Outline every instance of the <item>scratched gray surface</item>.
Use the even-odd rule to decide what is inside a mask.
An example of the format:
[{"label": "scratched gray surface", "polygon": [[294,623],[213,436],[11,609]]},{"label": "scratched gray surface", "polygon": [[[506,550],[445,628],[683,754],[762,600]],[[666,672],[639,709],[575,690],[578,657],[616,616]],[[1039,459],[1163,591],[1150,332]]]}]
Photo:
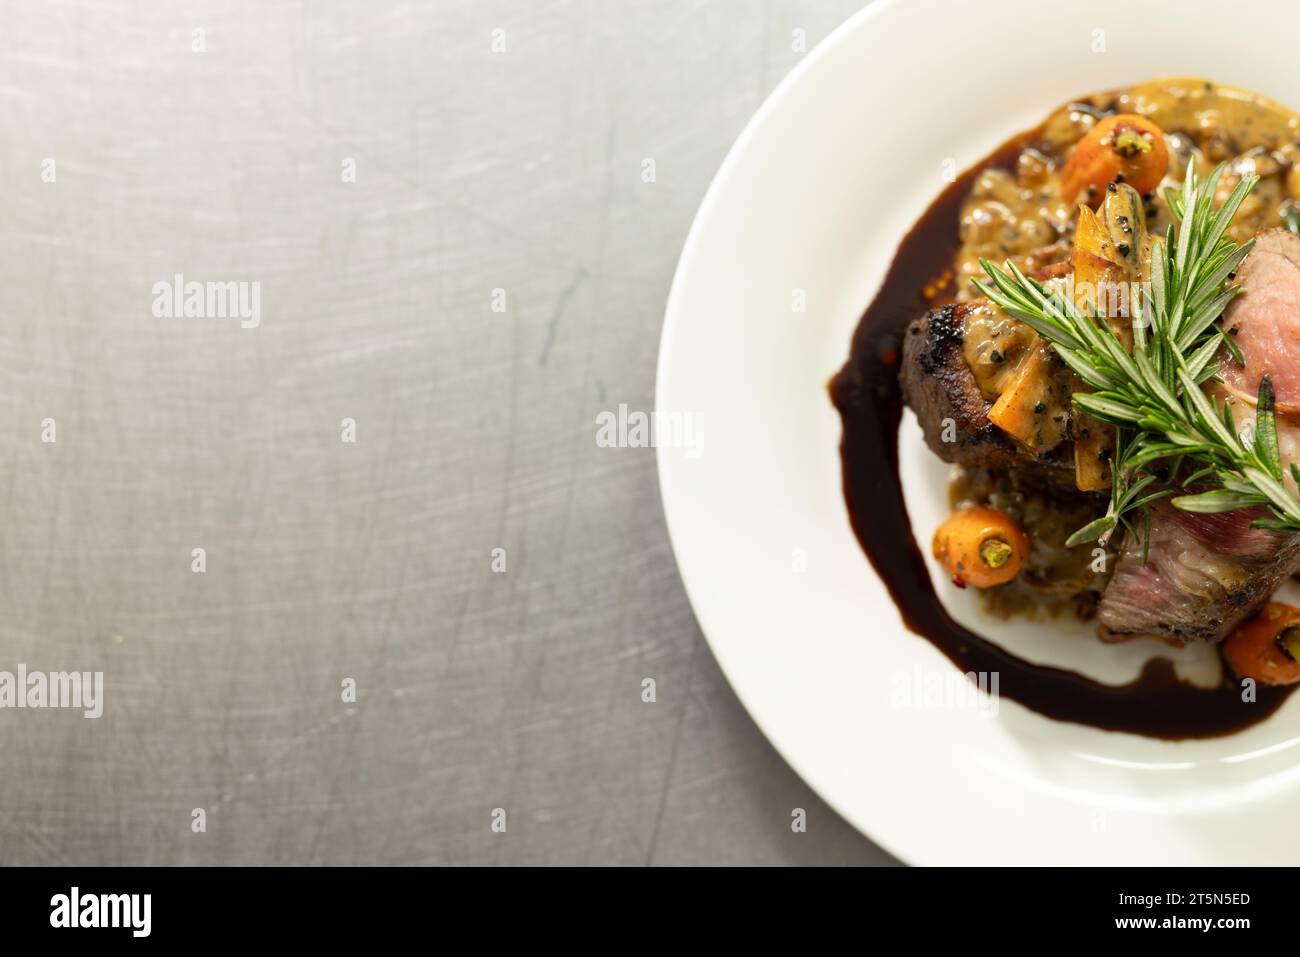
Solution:
[{"label": "scratched gray surface", "polygon": [[[767,93],[797,62],[792,30],[816,43],[859,5],[853,0],[792,2],[99,3],[5,2],[0,40],[0,568],[0,669],[103,670],[106,702],[99,721],[68,711],[0,709],[0,862],[7,864],[749,864],[890,862],[810,792],[761,737],[720,674],[687,604],[665,533],[651,451],[596,448],[594,416],[621,403],[649,409],[665,294],[691,218],[727,148]],[[260,283],[262,322],[154,318],[152,285],[174,276]],[[642,678],[657,680],[657,702],[641,702]],[[791,832],[796,807],[808,810],[808,833]],[[657,183],[641,182],[643,158],[656,159]],[[491,831],[493,808],[506,809],[506,833]],[[496,547],[507,549],[504,575],[489,568]],[[357,421],[356,443],[342,442],[342,419]],[[206,572],[192,571],[192,548],[206,550]],[[341,700],[346,678],[358,683],[356,704]],[[489,308],[496,288],[505,289],[506,313]]]}]

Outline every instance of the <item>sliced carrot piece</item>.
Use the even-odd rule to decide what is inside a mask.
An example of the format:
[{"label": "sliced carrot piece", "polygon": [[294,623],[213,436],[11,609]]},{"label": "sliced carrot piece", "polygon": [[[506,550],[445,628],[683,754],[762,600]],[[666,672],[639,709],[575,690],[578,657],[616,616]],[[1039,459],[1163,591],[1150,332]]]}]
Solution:
[{"label": "sliced carrot piece", "polygon": [[1221,646],[1223,658],[1236,674],[1243,678],[1251,678],[1262,684],[1287,685],[1300,682],[1300,613],[1300,608],[1280,603],[1270,602],[1258,615],[1239,626],[1226,638]]}]

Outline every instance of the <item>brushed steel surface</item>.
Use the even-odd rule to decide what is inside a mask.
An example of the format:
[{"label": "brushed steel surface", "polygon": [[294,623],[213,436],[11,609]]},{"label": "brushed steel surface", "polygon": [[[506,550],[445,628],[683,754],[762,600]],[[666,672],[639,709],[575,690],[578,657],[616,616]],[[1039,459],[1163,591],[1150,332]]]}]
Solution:
[{"label": "brushed steel surface", "polygon": [[[104,716],[52,710],[0,710],[0,864],[484,864],[873,863],[891,861],[818,800],[764,741],[720,675],[685,600],[664,529],[651,450],[597,448],[594,416],[621,403],[649,409],[665,294],[690,221],[727,148],[765,96],[798,60],[791,31],[806,30],[809,48],[860,5],[852,0],[768,2],[101,3],[7,2],[0,17],[0,521],[0,668],[104,671]],[[153,316],[155,282],[258,282],[261,323]],[[807,834],[790,830],[795,807],[808,810]],[[643,678],[656,679],[657,702],[642,703]],[[506,833],[491,831],[493,808],[506,809]],[[491,571],[494,548],[506,549],[506,573]],[[206,550],[206,572],[192,571],[192,549]],[[645,157],[656,159],[656,183],[640,177]],[[506,312],[491,311],[493,289],[505,289]],[[357,682],[356,704],[341,700],[344,680]],[[356,443],[341,440],[346,418],[356,420]],[[206,832],[192,830],[193,809],[205,810]]]}]

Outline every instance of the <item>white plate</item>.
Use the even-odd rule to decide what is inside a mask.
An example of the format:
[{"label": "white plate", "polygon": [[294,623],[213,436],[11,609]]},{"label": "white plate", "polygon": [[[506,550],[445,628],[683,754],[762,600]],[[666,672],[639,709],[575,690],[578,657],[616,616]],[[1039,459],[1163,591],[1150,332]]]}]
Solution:
[{"label": "white plate", "polygon": [[[1200,864],[1300,863],[1300,832],[1289,823],[1300,800],[1300,695],[1263,723],[1229,738],[1171,743],[1051,721],[1003,699],[996,715],[968,709],[899,707],[900,681],[956,670],[925,641],[907,631],[849,528],[840,487],[839,423],[824,386],[846,357],[851,334],[907,229],[942,188],[945,159],[964,169],[1071,97],[1164,74],[1194,74],[1256,90],[1300,106],[1293,38],[1300,34],[1300,6],[1270,5],[1266,18],[1225,14],[1221,2],[1102,0],[1067,5],[1030,0],[983,4],[899,0],[873,3],[812,52],[760,109],[723,163],[691,230],[669,298],[657,382],[658,411],[703,416],[702,455],[661,445],[658,464],[668,525],[687,591],[717,659],[755,721],[803,778],[856,827],[909,863]],[[1134,676],[1154,646],[1108,647],[1063,627],[993,624],[949,588],[940,590],[960,620],[1032,660],[1063,664],[1115,683]],[[925,451],[913,422],[904,420],[902,465],[911,518],[924,542],[943,512],[944,467]],[[806,294],[807,312],[793,311],[795,289]],[[1104,31],[1105,53],[1092,51]]]}]

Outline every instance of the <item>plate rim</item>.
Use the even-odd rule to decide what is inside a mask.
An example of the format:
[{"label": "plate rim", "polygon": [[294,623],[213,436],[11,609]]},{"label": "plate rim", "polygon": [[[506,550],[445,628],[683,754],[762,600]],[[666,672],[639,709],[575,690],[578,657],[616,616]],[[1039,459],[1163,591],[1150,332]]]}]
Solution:
[{"label": "plate rim", "polygon": [[[665,307],[656,363],[655,412],[663,414],[662,397],[665,392],[671,347],[677,329],[685,266],[693,257],[724,188],[749,145],[796,85],[853,33],[872,20],[895,8],[902,0],[872,0],[837,26],[798,62],[761,103],[731,145],[710,182],[697,209],[678,258]],[[683,571],[679,554],[681,535],[665,490],[671,465],[663,447],[656,447],[656,471],[660,502],[678,575],[700,630],[726,680],[747,715],[767,741],[808,788],[858,832],[904,864],[914,864],[891,840],[878,835],[820,787],[807,767],[784,746],[767,721],[760,717],[713,639],[692,585]]]}]

